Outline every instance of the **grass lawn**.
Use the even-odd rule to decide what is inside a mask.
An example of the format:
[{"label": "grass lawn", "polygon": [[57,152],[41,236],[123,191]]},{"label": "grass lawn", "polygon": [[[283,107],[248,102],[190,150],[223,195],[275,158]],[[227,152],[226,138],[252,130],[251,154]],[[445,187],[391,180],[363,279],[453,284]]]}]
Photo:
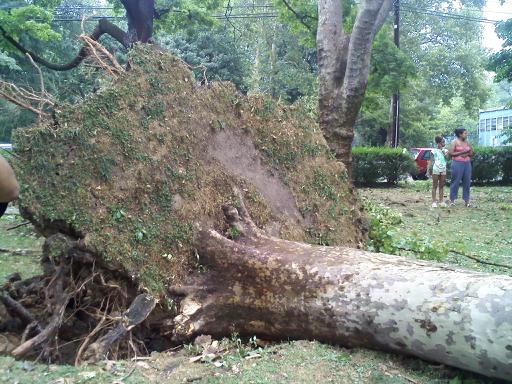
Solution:
[{"label": "grass lawn", "polygon": [[40,272],[39,261],[43,239],[35,234],[31,225],[23,225],[17,228],[12,228],[26,222],[19,215],[17,210],[10,205],[6,213],[0,220],[0,285],[5,282],[5,277],[11,273],[18,272],[25,278],[35,275]]},{"label": "grass lawn", "polygon": [[[257,349],[233,337],[223,342],[224,347],[215,358],[200,362],[191,362],[190,358],[197,355],[197,349],[191,347],[164,353],[153,353],[150,357],[137,361],[104,362],[97,365],[78,368],[16,361],[6,356],[0,357],[0,383],[54,383],[58,384],[99,383],[181,383],[185,382],[206,383],[427,383],[466,384],[498,382],[465,372],[414,358],[361,349],[348,349],[307,341],[282,342]],[[403,223],[391,234],[397,241],[413,238],[440,242],[448,247],[490,262],[512,265],[512,187],[473,187],[472,195],[475,208],[466,209],[460,201],[455,207],[430,209],[430,183],[418,181],[401,184],[397,189],[360,189],[361,196],[401,212]],[[26,225],[11,231],[5,230],[22,222],[14,210],[0,220],[0,248],[16,251],[0,253],[0,283],[4,281],[6,274],[19,270],[25,278],[39,271],[37,263],[41,242]],[[482,264],[455,253],[448,253],[445,262],[482,271],[511,274],[511,269]]]},{"label": "grass lawn", "polygon": [[[393,236],[398,239],[415,238],[434,240],[450,249],[476,257],[484,261],[512,266],[512,187],[473,187],[471,191],[471,197],[473,208],[466,208],[461,200],[457,200],[455,207],[439,208],[431,208],[430,181],[417,181],[413,182],[402,183],[399,188],[385,189],[364,189],[360,190],[362,196],[398,211],[402,214],[403,223],[393,230]],[[453,264],[481,271],[508,274],[512,274],[512,269],[493,266],[480,263],[456,253],[450,252],[444,261]],[[445,195],[449,192],[445,188]]]}]

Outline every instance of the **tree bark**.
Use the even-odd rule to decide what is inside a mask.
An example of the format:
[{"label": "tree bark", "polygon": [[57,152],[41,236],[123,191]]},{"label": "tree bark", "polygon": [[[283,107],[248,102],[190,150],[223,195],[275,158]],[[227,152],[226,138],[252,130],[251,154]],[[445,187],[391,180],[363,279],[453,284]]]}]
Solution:
[{"label": "tree bark", "polygon": [[493,377],[508,379],[512,376],[512,277],[472,272],[443,265],[341,247],[322,247],[287,241],[267,236],[255,227],[242,206],[239,211],[231,207],[223,207],[228,220],[240,235],[236,240],[231,240],[212,230],[200,229],[196,241],[202,261],[210,269],[207,274],[190,280],[190,286],[171,289],[171,293],[185,296],[181,303],[180,314],[174,319],[175,325],[174,337],[179,341],[201,334],[225,335],[235,331],[248,336],[256,335],[269,338],[315,339],[351,347],[358,346],[403,353],[469,370]]},{"label": "tree bark", "polygon": [[351,174],[351,148],[354,135],[354,125],[363,100],[366,88],[370,65],[371,47],[375,36],[382,26],[388,14],[392,4],[392,0],[365,0],[360,2],[358,6],[358,12],[351,35],[343,31],[343,16],[341,4],[338,0],[318,0],[318,8],[317,51],[319,74],[319,124],[331,149],[338,159],[344,163],[349,174]]},{"label": "tree bark", "polygon": [[155,7],[154,0],[120,0],[125,9],[128,22],[127,44],[130,46],[136,42],[147,43],[153,34],[153,21],[155,14]]}]

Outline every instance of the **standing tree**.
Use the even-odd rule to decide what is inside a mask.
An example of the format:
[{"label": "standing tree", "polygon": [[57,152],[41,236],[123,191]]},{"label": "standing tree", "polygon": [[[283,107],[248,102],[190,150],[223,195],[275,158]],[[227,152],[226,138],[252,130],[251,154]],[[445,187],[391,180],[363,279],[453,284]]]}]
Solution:
[{"label": "standing tree", "polygon": [[343,22],[343,9],[339,0],[318,0],[317,52],[319,77],[319,124],[331,149],[339,160],[343,162],[350,173],[352,159],[351,148],[354,135],[354,127],[359,110],[363,101],[369,74],[372,43],[376,34],[382,26],[387,17],[392,4],[392,0],[364,0],[359,3],[357,15],[350,34],[345,32]]}]

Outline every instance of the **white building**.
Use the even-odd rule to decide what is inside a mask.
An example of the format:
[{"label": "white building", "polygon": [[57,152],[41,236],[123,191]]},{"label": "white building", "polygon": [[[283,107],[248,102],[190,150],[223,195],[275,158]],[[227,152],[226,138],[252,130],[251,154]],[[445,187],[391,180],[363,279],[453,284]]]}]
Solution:
[{"label": "white building", "polygon": [[479,111],[478,142],[482,146],[500,146],[504,145],[505,137],[502,135],[503,129],[512,125],[512,109],[508,109],[504,107],[498,107]]}]

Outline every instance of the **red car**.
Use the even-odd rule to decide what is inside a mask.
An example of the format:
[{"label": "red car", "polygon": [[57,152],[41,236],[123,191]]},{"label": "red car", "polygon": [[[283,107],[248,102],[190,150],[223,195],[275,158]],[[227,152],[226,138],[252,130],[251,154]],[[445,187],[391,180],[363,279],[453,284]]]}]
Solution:
[{"label": "red car", "polygon": [[430,160],[432,148],[410,148],[409,152],[415,161],[417,168],[417,172],[411,175],[414,180],[421,179],[427,179],[427,173],[428,161]]}]

